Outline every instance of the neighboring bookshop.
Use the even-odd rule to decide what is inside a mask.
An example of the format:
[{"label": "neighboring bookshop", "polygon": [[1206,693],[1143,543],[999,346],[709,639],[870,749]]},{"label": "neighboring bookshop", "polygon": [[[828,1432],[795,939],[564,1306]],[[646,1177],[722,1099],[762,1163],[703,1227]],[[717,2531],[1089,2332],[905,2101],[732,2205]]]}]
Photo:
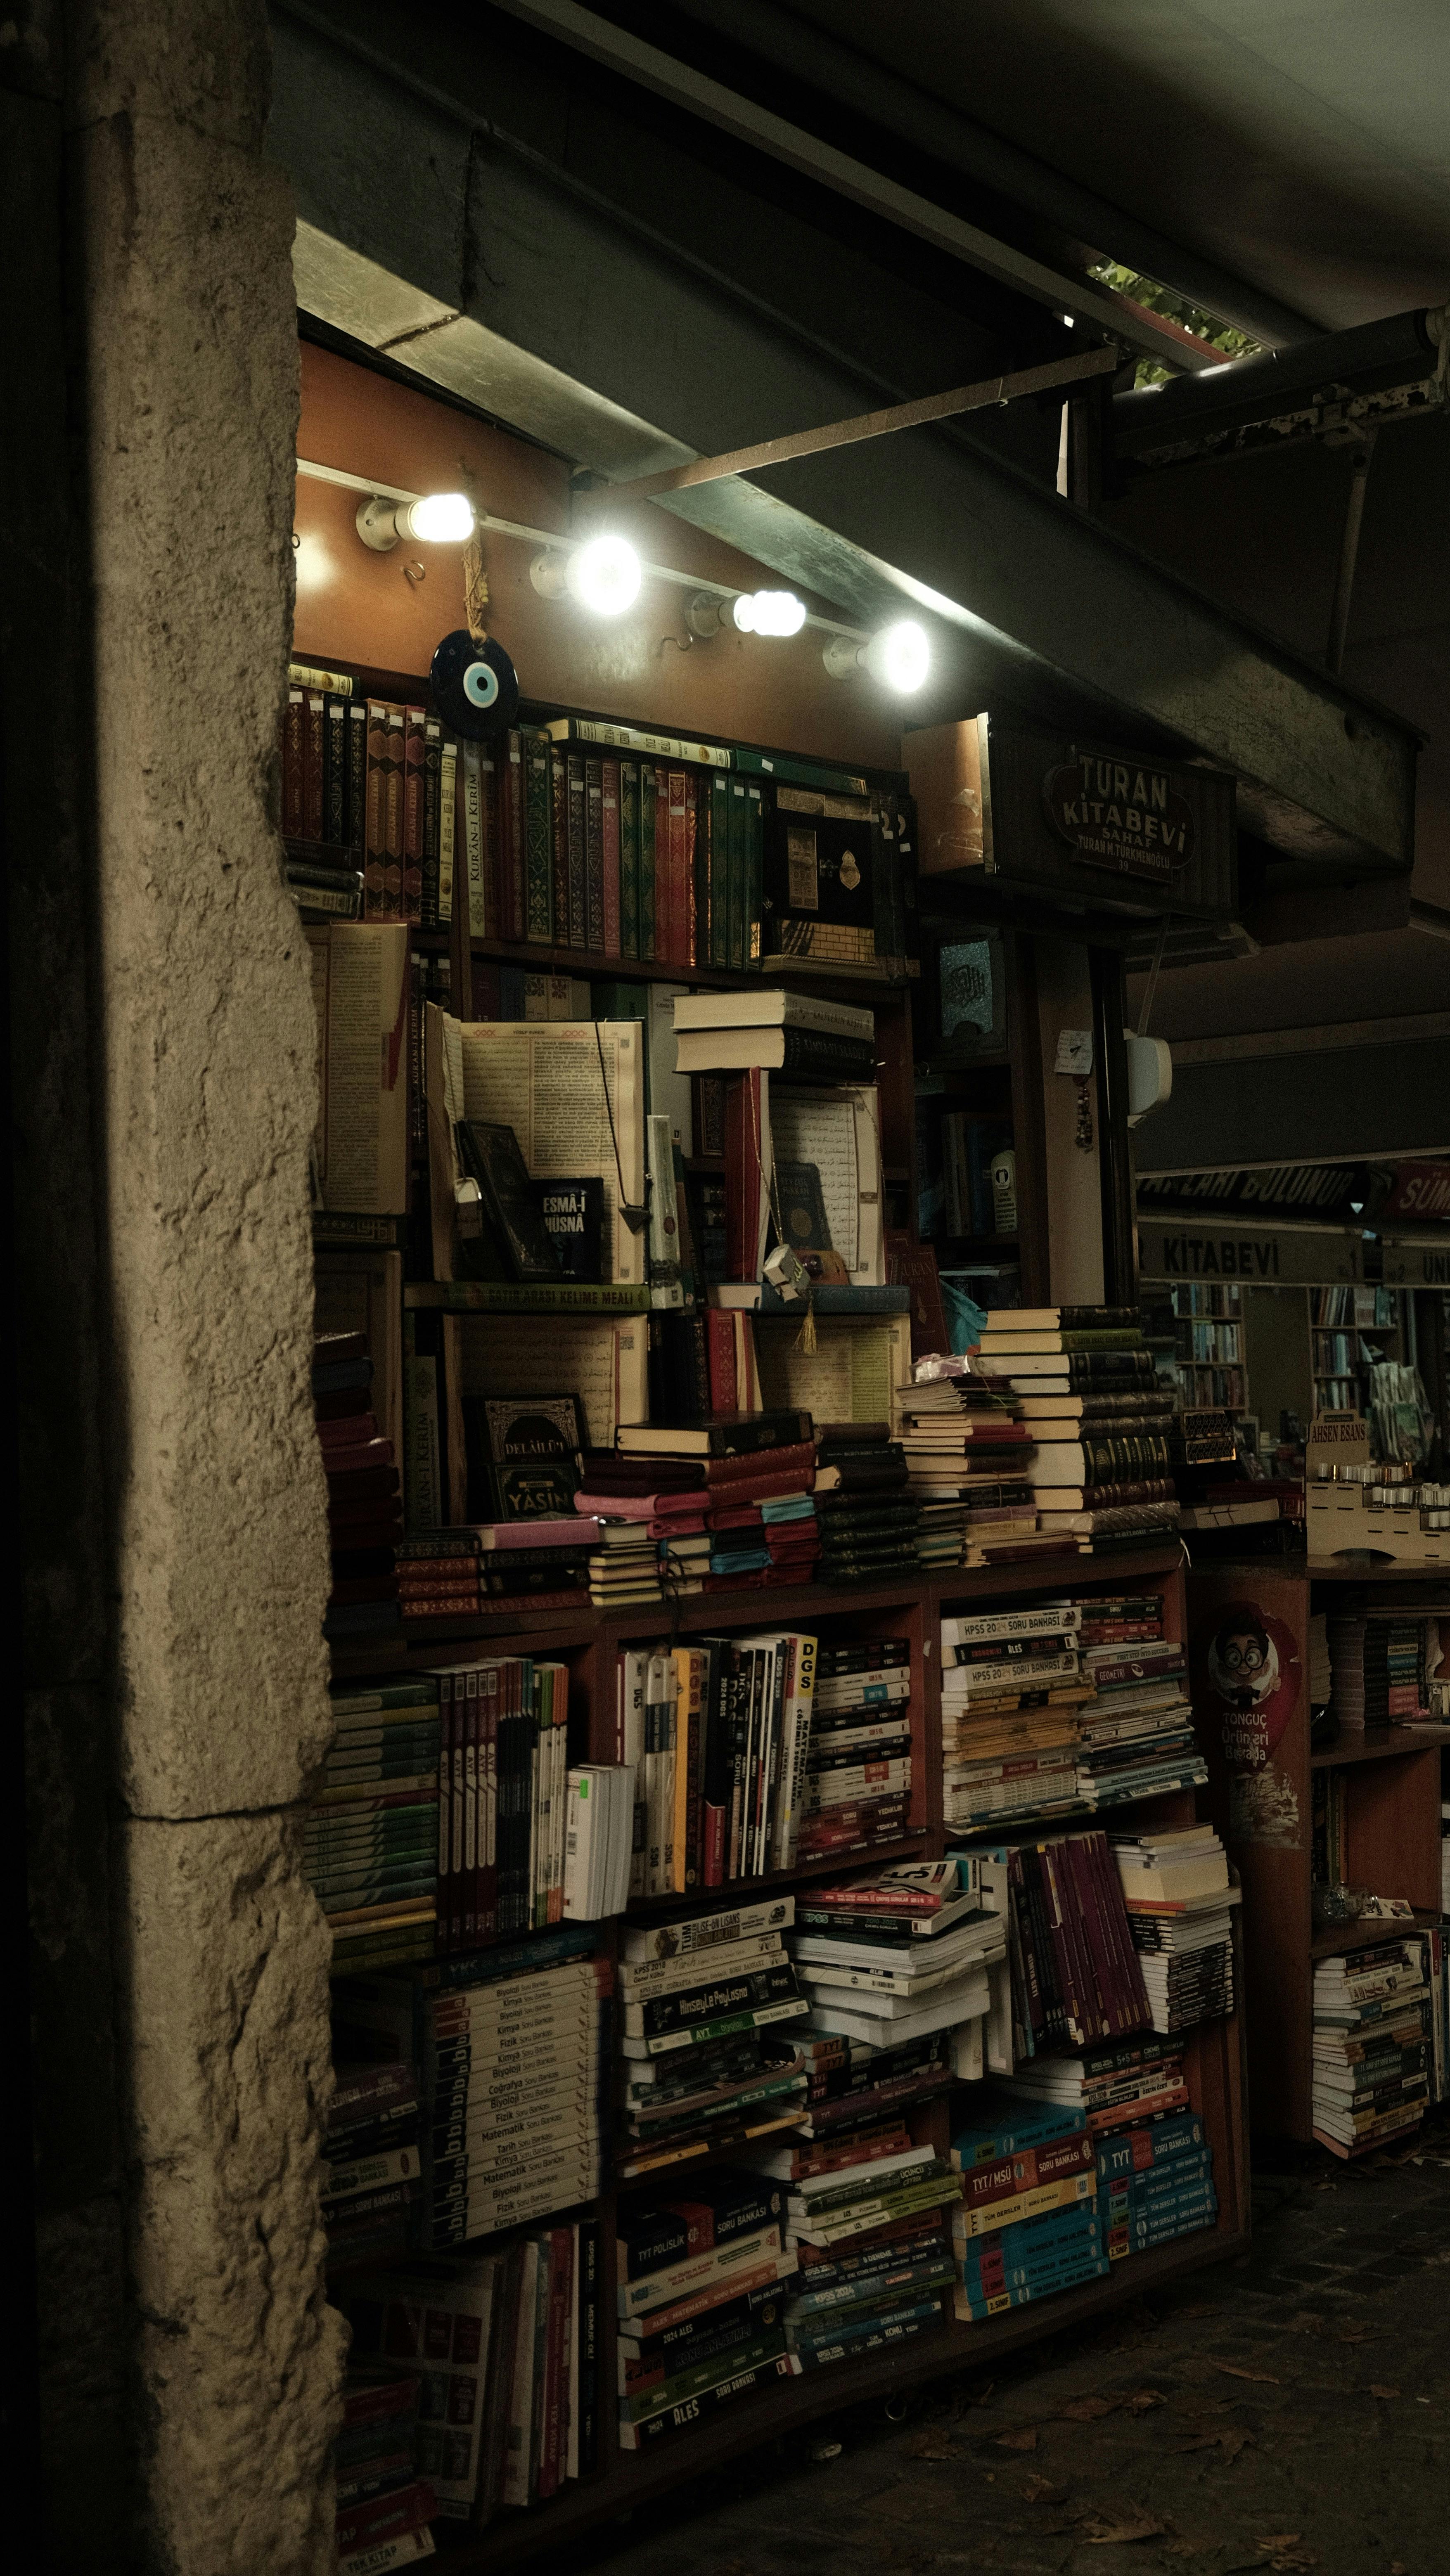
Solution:
[{"label": "neighboring bookshop", "polygon": [[[1232,955],[1244,834],[1260,874],[1312,841],[1388,882],[1409,863],[1410,731],[1118,545],[1052,479],[1069,394],[1119,361],[997,285],[953,329],[977,441],[879,412],[890,271],[836,243],[811,292],[855,288],[878,348],[825,358],[689,231],[661,244],[604,146],[628,84],[502,19],[487,124],[470,41],[279,12],[270,128],[260,12],[192,49],[146,10],[73,68],[80,141],[48,100],[33,134],[36,199],[74,189],[69,268],[35,242],[34,551],[18,596],[54,645],[14,820],[47,864],[15,872],[22,1409],[42,2457],[58,2569],[371,2575],[436,2554],[471,2576],[570,2544],[753,2444],[1099,2319],[1248,2248],[1250,2086],[1288,2085],[1269,2122],[1345,2157],[1410,2130],[1447,2088],[1438,1881],[1439,1610],[1416,1593],[1398,1626],[1310,1589],[1331,1505],[1434,1564],[1446,1370],[1433,1167],[1309,1225],[1134,1193],[1132,1130],[1168,1096],[1169,1050],[1126,1023],[1125,970],[1184,934]],[[1391,1794],[1336,1788],[1288,1885],[1275,1818],[1310,1811],[1310,1705],[1408,1732]],[[1406,2030],[1367,2124],[1350,2069],[1370,1986],[1321,1936],[1343,1881],[1383,1903],[1355,1932]],[[808,197],[755,194],[747,155],[730,180],[753,259],[823,242]],[[941,376],[930,280],[898,309],[910,381]],[[690,167],[689,116],[651,103],[661,176]],[[530,138],[555,91],[576,121],[562,172]],[[1282,1926],[1292,1908],[1295,1977],[1251,2020]]]}]

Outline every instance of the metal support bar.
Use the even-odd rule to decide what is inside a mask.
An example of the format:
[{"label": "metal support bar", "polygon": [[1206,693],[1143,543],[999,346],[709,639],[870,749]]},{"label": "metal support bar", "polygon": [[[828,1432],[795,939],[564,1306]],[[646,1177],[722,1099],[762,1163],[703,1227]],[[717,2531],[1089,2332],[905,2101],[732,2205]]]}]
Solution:
[{"label": "metal support bar", "polygon": [[766,468],[882,436],[1117,372],[1123,362],[1120,350],[1110,347],[947,391],[691,463],[625,484],[581,488],[575,495],[576,504],[600,504],[642,500]]},{"label": "metal support bar", "polygon": [[1347,504],[1331,615],[1327,665],[1335,674],[1341,673],[1346,648],[1354,579],[1363,518],[1368,474],[1372,460],[1375,432],[1370,432],[1352,455],[1352,478]]}]

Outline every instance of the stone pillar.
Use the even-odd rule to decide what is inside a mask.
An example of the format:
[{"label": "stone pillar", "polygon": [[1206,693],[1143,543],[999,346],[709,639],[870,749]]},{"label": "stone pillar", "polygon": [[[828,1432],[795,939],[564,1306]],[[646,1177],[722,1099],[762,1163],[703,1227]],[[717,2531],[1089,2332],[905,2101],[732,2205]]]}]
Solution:
[{"label": "stone pillar", "polygon": [[[300,1807],[330,1732],[321,1623],[327,1588],[326,1503],[310,1408],[311,1267],[306,1154],[315,1111],[314,1030],[302,934],[279,869],[277,721],[290,634],[297,379],[289,191],[261,156],[270,61],[263,0],[68,0],[61,105],[76,510],[90,583],[76,702],[90,753],[72,939],[90,938],[89,1005],[66,1033],[66,1078],[88,1052],[98,1346],[47,1342],[56,1439],[70,1438],[65,1404],[104,1454],[104,1514],[58,1541],[45,1677],[85,1702],[36,1712],[56,1798],[111,1800],[109,1921],[116,2052],[114,2178],[96,2200],[123,2228],[128,2279],[123,2368],[139,2535],[132,2551],[92,2528],[89,2567],[137,2564],[176,2576],[319,2576],[334,2563],[329,2472],[344,2331],[324,2301],[317,2151],[328,2075],[326,1930],[300,1870]],[[82,1121],[74,1166],[37,1177],[52,1232],[72,1213],[88,1233]],[[88,1937],[105,1953],[105,1882],[89,1889]],[[81,1779],[67,1765],[89,1724],[94,1758]],[[51,2475],[65,2476],[64,2410],[56,2420]],[[56,924],[49,971],[75,974]]]}]

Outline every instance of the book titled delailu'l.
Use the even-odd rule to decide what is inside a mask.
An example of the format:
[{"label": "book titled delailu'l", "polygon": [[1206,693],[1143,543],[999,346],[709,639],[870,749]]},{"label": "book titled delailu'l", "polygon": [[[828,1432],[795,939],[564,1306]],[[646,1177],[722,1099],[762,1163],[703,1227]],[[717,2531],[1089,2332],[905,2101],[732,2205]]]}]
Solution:
[{"label": "book titled delailu'l", "polygon": [[580,1456],[585,1436],[579,1397],[574,1393],[501,1399],[481,1398],[464,1401],[468,1435],[470,1506],[488,1504],[476,1517],[523,1521],[571,1516],[580,1478]]}]

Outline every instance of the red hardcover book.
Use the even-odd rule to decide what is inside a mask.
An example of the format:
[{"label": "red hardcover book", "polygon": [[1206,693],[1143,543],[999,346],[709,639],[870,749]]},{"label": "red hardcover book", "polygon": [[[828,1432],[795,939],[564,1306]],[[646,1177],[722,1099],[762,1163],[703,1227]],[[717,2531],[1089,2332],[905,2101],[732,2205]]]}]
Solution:
[{"label": "red hardcover book", "polygon": [[1086,1837],[1092,1870],[1100,1892],[1099,1909],[1112,1969],[1118,2013],[1115,2028],[1120,2034],[1141,2030],[1152,2018],[1126,1912],[1120,1875],[1106,1834],[1099,1830]]},{"label": "red hardcover book", "polygon": [[1089,2039],[1111,2036],[1118,2027],[1114,2006],[1114,1976],[1101,1918],[1100,1896],[1093,1878],[1088,1836],[1067,1836],[1055,1849],[1065,1920],[1076,1963],[1077,1988],[1083,2008],[1085,2032]]},{"label": "red hardcover book", "polygon": [[543,2388],[543,2418],[539,2448],[538,2499],[543,2500],[558,2491],[567,2452],[568,2379],[568,2333],[572,2290],[573,2232],[571,2227],[555,2227],[549,2231],[549,2294]]},{"label": "red hardcover book", "polygon": [[1028,2149],[962,2175],[963,2198],[969,2207],[982,2206],[1094,2169],[1095,2157],[1094,2143],[1084,2130],[1059,2141],[1033,2149]]},{"label": "red hardcover book", "polygon": [[403,710],[402,841],[402,917],[411,923],[421,922],[422,872],[424,851],[425,737],[425,709],[410,705]]},{"label": "red hardcover book", "polygon": [[480,745],[480,816],[482,840],[482,875],[484,910],[484,935],[492,939],[507,935],[503,928],[503,866],[500,835],[500,804],[501,772],[506,763],[503,747],[485,739]]},{"label": "red hardcover book", "polygon": [[605,759],[601,765],[601,811],[603,878],[603,943],[606,956],[617,959],[621,954],[621,869],[619,796],[621,791],[618,759]]},{"label": "red hardcover book", "polygon": [[325,693],[308,689],[304,692],[303,715],[303,837],[319,844],[324,838],[325,820],[324,776],[326,704]]},{"label": "red hardcover book", "polygon": [[710,1308],[706,1312],[707,1358],[711,1411],[734,1412],[738,1405],[735,1356],[734,1316],[730,1311]]},{"label": "red hardcover book", "polygon": [[758,1280],[768,1237],[770,1150],[769,1125],[769,1073],[760,1068],[752,1068],[727,1086],[725,1128],[727,1257],[731,1279],[749,1281]]},{"label": "red hardcover book", "polygon": [[674,886],[669,861],[669,803],[668,772],[662,767],[654,771],[654,835],[655,939],[653,955],[657,962],[672,963],[675,959],[673,920]]},{"label": "red hardcover book", "polygon": [[511,730],[499,751],[498,777],[500,872],[502,916],[505,937],[522,941],[527,935],[526,884],[526,847],[524,781],[521,738],[518,730]]},{"label": "red hardcover book", "polygon": [[288,838],[298,839],[305,837],[304,745],[304,692],[300,686],[288,685],[284,710],[282,740],[282,831]]},{"label": "red hardcover book", "polygon": [[416,2480],[405,2486],[339,2511],[336,2522],[337,2555],[344,2558],[403,2536],[433,2520],[438,2510],[435,2490],[428,2480]]}]

